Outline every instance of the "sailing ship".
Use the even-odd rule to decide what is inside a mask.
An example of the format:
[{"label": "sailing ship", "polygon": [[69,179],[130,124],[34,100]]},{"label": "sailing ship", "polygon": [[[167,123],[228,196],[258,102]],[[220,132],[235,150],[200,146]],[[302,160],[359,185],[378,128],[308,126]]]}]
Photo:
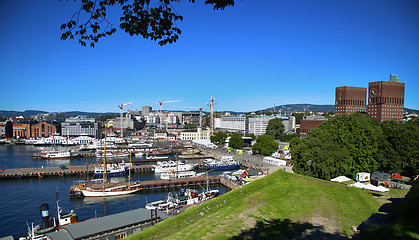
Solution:
[{"label": "sailing ship", "polygon": [[[126,185],[120,185],[113,187],[105,188],[106,176],[107,169],[106,168],[106,140],[104,143],[103,171],[103,180],[102,189],[93,189],[89,187],[86,187],[86,189],[82,191],[83,196],[88,197],[100,197],[117,196],[129,194],[134,193],[141,190],[141,188],[137,187],[133,188],[130,183],[131,171],[131,156],[130,154],[129,173],[128,184]],[[106,138],[106,133],[105,135],[105,140]]]}]

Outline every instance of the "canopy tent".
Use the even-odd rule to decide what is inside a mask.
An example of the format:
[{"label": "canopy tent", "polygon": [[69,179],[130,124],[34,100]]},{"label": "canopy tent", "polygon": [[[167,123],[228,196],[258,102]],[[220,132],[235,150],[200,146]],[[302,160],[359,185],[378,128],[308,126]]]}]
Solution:
[{"label": "canopy tent", "polygon": [[356,182],[356,183],[349,185],[351,186],[359,188],[367,189],[372,191],[383,192],[387,192],[390,190],[382,186],[378,186],[378,187],[371,184],[363,184],[359,182]]},{"label": "canopy tent", "polygon": [[345,176],[341,176],[337,177],[330,180],[334,182],[340,182],[338,183],[344,182],[352,180],[351,179]]}]

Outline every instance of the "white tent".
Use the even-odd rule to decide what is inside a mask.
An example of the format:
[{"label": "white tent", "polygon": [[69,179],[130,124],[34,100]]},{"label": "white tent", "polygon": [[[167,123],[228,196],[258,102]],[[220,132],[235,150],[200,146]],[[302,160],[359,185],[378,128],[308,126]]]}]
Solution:
[{"label": "white tent", "polygon": [[367,189],[372,191],[383,192],[387,192],[390,190],[386,188],[385,187],[379,186],[378,187],[371,184],[363,184],[359,182],[356,182],[356,183],[349,185],[351,186],[359,188]]},{"label": "white tent", "polygon": [[338,183],[344,182],[352,180],[350,179],[345,176],[341,176],[337,177],[330,180],[334,182],[340,182]]}]

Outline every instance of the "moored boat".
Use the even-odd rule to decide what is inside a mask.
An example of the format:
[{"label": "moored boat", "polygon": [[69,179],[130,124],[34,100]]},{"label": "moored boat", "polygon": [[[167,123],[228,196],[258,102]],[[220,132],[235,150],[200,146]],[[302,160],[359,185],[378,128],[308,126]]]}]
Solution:
[{"label": "moored boat", "polygon": [[205,160],[205,168],[209,170],[232,170],[240,168],[240,166],[243,164],[236,162],[232,156],[222,156],[220,160],[216,160],[210,159]]},{"label": "moored boat", "polygon": [[153,166],[154,168],[155,173],[174,172],[190,171],[193,170],[193,165],[187,164],[182,162],[168,161],[160,161],[156,163],[158,164]]},{"label": "moored boat", "polygon": [[[134,186],[136,187],[131,186],[130,181],[131,173],[130,169],[131,165],[131,156],[130,158],[129,169],[128,184],[126,185],[120,185],[115,187],[105,188],[106,174],[106,141],[105,141],[104,146],[104,150],[103,165],[102,163],[103,168],[104,168],[102,172],[103,178],[103,184],[101,189],[93,189],[89,187],[82,191],[83,196],[88,197],[100,197],[117,196],[129,194],[142,190],[143,189],[138,186]],[[105,135],[105,139],[106,139],[106,133]]]},{"label": "moored boat", "polygon": [[209,190],[198,193],[198,191],[193,189],[181,189],[181,191],[177,193],[169,193],[167,199],[148,203],[145,206],[146,209],[154,210],[155,209],[168,212],[172,210],[192,205],[204,202],[209,200],[219,195],[219,190]]},{"label": "moored boat", "polygon": [[[128,169],[126,168],[125,163],[119,164],[120,163],[116,163],[112,164],[107,164],[106,167],[106,172],[105,174],[108,176],[118,176],[123,175],[128,173]],[[93,176],[101,176],[104,174],[104,168],[101,166],[97,166],[99,167],[95,167],[94,170]]]},{"label": "moored boat", "polygon": [[69,150],[45,150],[41,152],[33,155],[34,158],[47,159],[64,159],[75,158],[80,157],[80,154],[77,152],[73,152]]},{"label": "moored boat", "polygon": [[160,178],[161,179],[165,180],[170,179],[183,178],[198,177],[203,175],[205,173],[198,173],[194,171],[189,171],[179,172],[173,171],[175,172],[167,172],[161,173]]}]

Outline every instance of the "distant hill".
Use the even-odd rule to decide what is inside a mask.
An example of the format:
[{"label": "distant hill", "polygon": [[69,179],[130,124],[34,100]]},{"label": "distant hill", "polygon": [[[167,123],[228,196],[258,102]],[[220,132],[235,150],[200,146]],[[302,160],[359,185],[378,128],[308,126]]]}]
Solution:
[{"label": "distant hill", "polygon": [[107,112],[103,113],[95,112],[89,112],[73,111],[68,111],[70,112],[66,112],[67,116],[80,116],[78,115],[84,116],[82,115],[90,116],[107,115],[113,115],[118,113]]},{"label": "distant hill", "polygon": [[[285,113],[300,112],[311,112],[309,111],[316,112],[334,112],[335,110],[335,105],[317,105],[305,103],[306,104],[290,104],[275,106],[275,110],[277,112],[281,111],[282,113],[287,112]],[[258,110],[258,112],[272,112],[274,109],[273,107],[265,109],[262,110]]]},{"label": "distant hill", "polygon": [[[49,112],[37,110],[14,111],[8,111],[0,110],[0,117],[15,117],[19,116],[28,117],[35,115],[41,114],[45,114],[49,113]],[[70,112],[66,112],[66,113],[68,117],[73,116],[85,115],[88,116],[109,115],[111,115],[116,114],[118,113],[107,112],[103,113],[95,112],[90,112],[72,111],[68,111]]]},{"label": "distant hill", "polygon": [[32,115],[43,114],[49,113],[45,111],[36,110],[32,110],[18,111],[6,111],[0,110],[0,116],[5,117],[14,117],[19,116],[28,117]]},{"label": "distant hill", "polygon": [[[309,104],[305,103],[307,104],[290,104],[275,106],[275,111],[277,112],[281,111],[282,113],[287,112],[285,113],[296,112],[325,112],[335,112],[335,105],[319,105]],[[410,113],[419,113],[419,110],[405,108],[405,112],[406,111]],[[270,108],[265,109],[261,110],[258,110],[258,112],[272,112],[274,108],[272,107]]]}]

